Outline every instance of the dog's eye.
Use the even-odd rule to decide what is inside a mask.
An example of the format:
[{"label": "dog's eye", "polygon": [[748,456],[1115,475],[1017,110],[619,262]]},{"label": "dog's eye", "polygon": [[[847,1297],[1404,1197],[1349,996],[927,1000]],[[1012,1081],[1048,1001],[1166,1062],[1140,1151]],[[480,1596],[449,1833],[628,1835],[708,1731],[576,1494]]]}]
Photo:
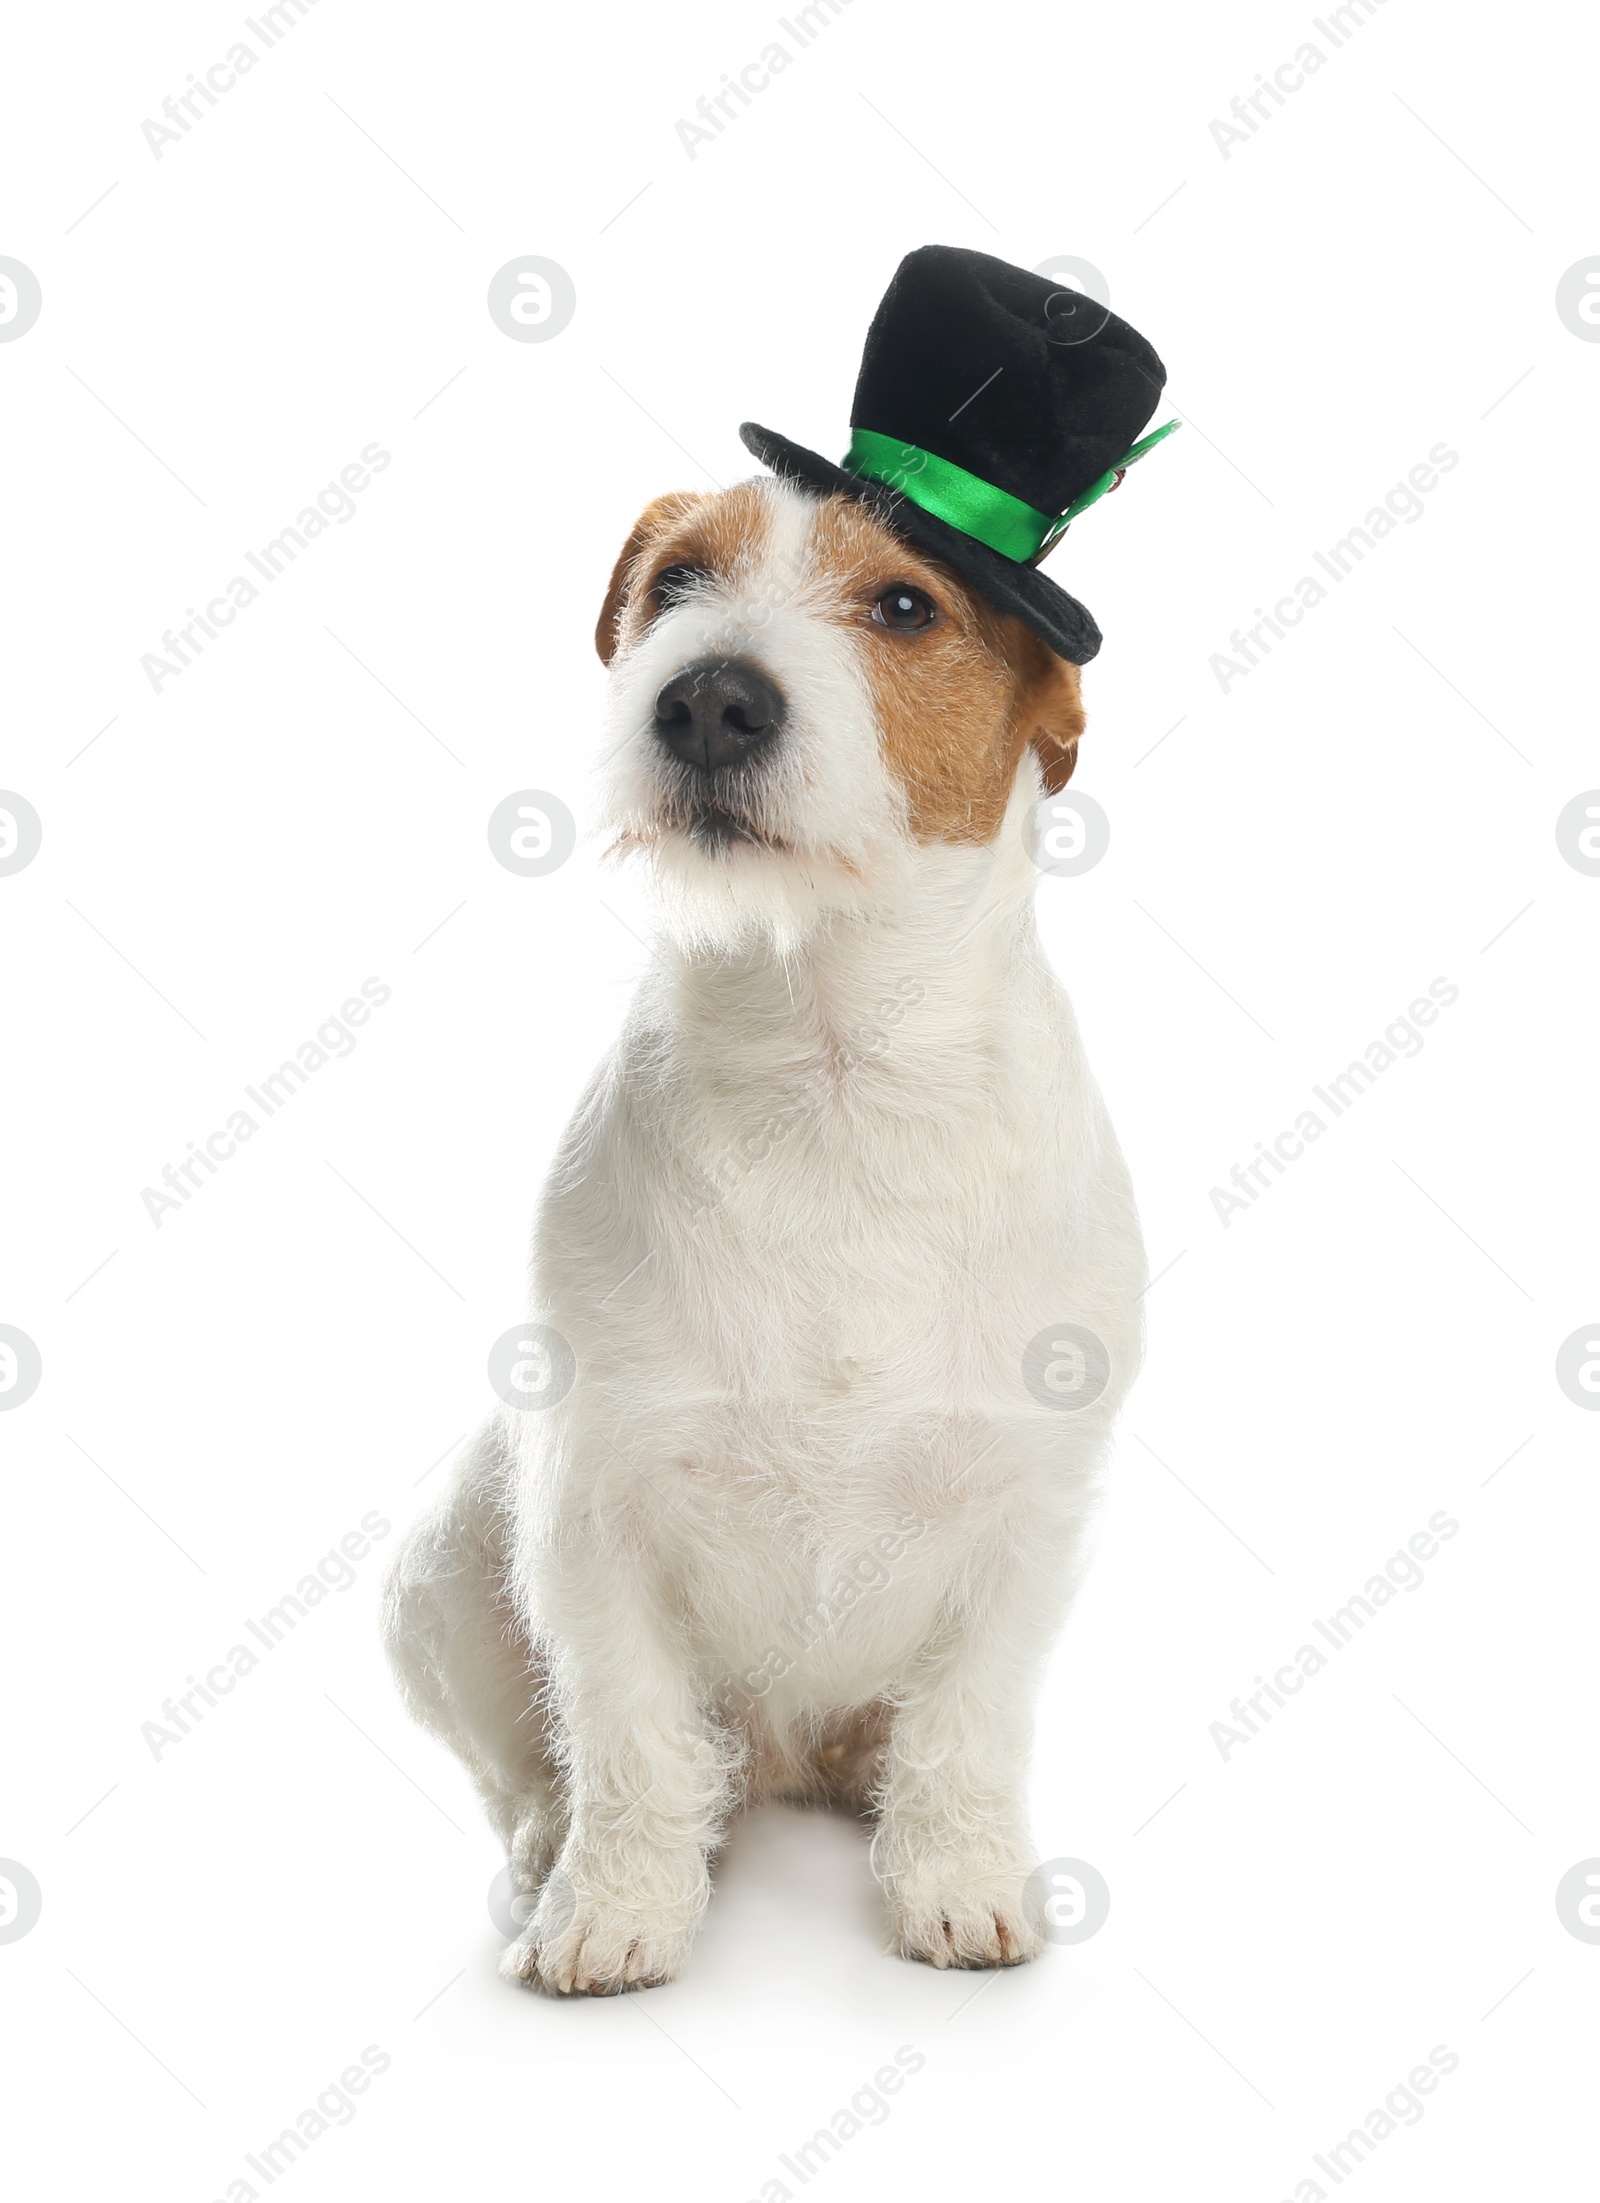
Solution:
[{"label": "dog's eye", "polygon": [[921,591],[906,585],[896,584],[886,591],[877,599],[873,609],[873,617],[876,622],[896,631],[908,631],[925,628],[931,624],[935,615],[935,609],[930,599]]},{"label": "dog's eye", "polygon": [[652,605],[658,612],[684,602],[697,586],[711,579],[705,569],[688,564],[677,564],[664,569],[656,578],[650,593]]}]

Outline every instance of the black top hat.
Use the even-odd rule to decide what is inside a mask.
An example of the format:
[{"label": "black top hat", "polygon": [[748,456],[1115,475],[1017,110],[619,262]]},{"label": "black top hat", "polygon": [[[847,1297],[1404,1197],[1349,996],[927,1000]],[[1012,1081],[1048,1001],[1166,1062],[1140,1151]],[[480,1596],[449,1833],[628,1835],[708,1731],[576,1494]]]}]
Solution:
[{"label": "black top hat", "polygon": [[741,440],[765,465],[812,488],[857,495],[909,543],[952,566],[997,608],[1026,620],[1063,659],[1086,663],[1100,647],[1101,634],[1088,611],[1038,569],[1073,517],[1119,483],[1124,469],[1178,425],[1175,420],[1136,444],[1160,397],[1166,371],[1149,342],[1093,298],[979,252],[928,245],[903,259],[868,332],[851,416],[852,448],[839,466],[752,422],[741,425]]}]

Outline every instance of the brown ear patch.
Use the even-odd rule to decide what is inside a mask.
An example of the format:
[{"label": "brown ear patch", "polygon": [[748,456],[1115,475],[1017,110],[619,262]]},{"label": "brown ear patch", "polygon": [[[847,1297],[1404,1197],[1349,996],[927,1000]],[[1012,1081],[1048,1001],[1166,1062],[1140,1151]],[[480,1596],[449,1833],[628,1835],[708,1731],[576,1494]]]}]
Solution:
[{"label": "brown ear patch", "polygon": [[609,665],[619,645],[622,616],[638,561],[667,531],[687,517],[700,500],[694,493],[680,492],[660,496],[644,509],[625,542],[614,565],[594,634],[597,652],[603,664]]},{"label": "brown ear patch", "polygon": [[1077,759],[1078,743],[1086,724],[1081,695],[1080,667],[1059,657],[1024,623],[1008,617],[1009,641],[1018,668],[1019,684],[1014,710],[1025,742],[1035,749],[1048,795],[1057,794],[1070,778]]}]

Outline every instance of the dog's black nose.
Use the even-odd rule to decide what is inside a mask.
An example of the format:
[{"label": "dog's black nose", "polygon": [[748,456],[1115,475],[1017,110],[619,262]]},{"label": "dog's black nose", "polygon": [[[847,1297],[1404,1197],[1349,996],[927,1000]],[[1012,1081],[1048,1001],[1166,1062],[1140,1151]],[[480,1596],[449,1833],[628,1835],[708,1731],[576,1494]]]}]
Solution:
[{"label": "dog's black nose", "polygon": [[748,756],[780,728],[785,702],[776,685],[746,660],[703,661],[684,668],[661,688],[654,706],[655,733],[676,756],[702,773],[733,765]]}]

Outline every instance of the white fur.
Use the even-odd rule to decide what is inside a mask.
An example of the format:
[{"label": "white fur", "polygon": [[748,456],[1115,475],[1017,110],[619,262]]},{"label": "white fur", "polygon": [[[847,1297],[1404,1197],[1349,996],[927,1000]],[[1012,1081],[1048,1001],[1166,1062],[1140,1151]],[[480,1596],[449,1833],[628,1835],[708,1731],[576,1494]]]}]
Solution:
[{"label": "white fur", "polygon": [[[708,1857],[744,1789],[789,1787],[861,1710],[885,1704],[886,1741],[871,1763],[874,1853],[901,1951],[942,1964],[994,1965],[1034,1954],[1041,1934],[1023,1891],[1034,1862],[1025,1812],[1031,1696],[1069,1598],[1111,1421],[1138,1364],[1144,1257],[1128,1179],[1066,1002],[1035,937],[1026,819],[1040,789],[1030,759],[992,846],[915,845],[881,754],[856,638],[811,610],[827,584],[807,563],[809,501],[773,486],[782,522],[762,569],[665,616],[612,672],[612,823],[649,843],[653,830],[649,703],[664,678],[730,634],[780,682],[792,707],[770,799],[794,853],[703,854],[680,835],[655,852],[669,917],[659,952],[560,1149],[537,1230],[533,1315],[571,1343],[579,1377],[556,1407],[492,1417],[397,1560],[388,1591],[387,1640],[413,1711],[465,1757],[538,1905],[504,1970],[558,1990],[609,1990],[667,1977],[681,1965],[708,1894]],[[1110,1349],[1111,1383],[1078,1414],[1038,1403],[1021,1377],[1028,1342],[1062,1321],[1088,1326]],[[817,1623],[816,1602],[847,1575],[861,1588]],[[751,617],[751,599],[774,580],[779,601]]]}]

